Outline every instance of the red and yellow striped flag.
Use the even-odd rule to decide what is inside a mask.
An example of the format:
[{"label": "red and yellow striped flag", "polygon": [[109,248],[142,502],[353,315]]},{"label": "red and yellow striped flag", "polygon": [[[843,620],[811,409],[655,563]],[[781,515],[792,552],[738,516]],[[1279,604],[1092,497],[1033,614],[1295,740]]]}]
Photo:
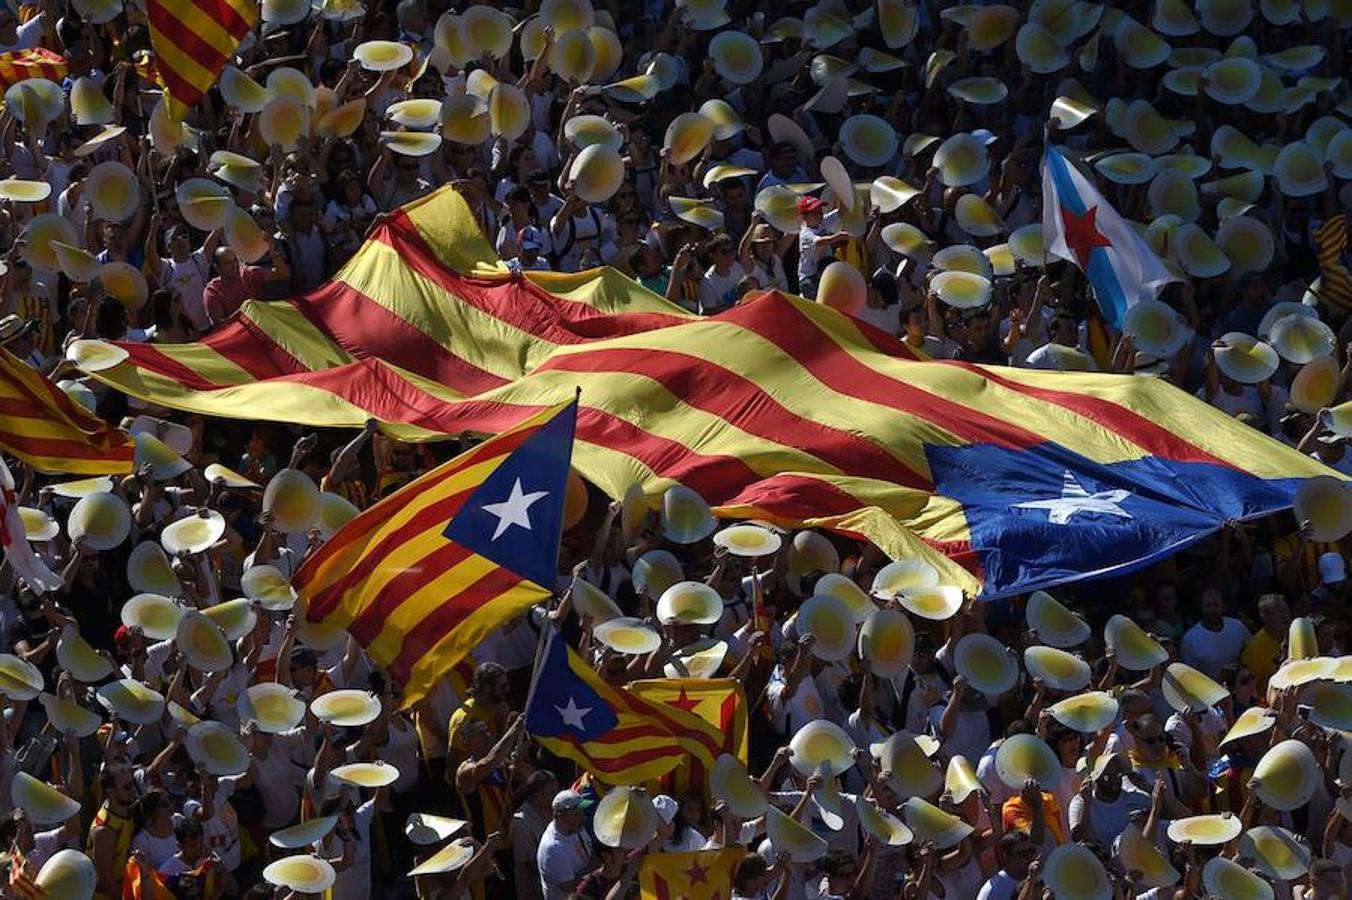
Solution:
[{"label": "red and yellow striped flag", "polygon": [[8,351],[0,349],[0,448],[41,471],[87,475],[124,474],[131,471],[135,445],[129,436],[88,412],[57,387]]},{"label": "red and yellow striped flag", "polygon": [[640,680],[627,686],[627,692],[639,702],[643,711],[670,730],[686,756],[685,763],[663,777],[663,791],[675,797],[693,791],[707,796],[709,775],[718,757],[726,752],[746,764],[748,748],[748,723],[745,696],[739,683],[731,679],[688,679]]},{"label": "red and yellow striped flag", "polygon": [[654,853],[643,856],[639,872],[640,900],[728,900],[732,896],[733,878],[737,866],[747,853],[739,848],[678,853]]},{"label": "red and yellow striped flag", "polygon": [[11,894],[20,900],[42,900],[47,893],[38,886],[28,872],[27,863],[25,856],[16,844],[11,851],[9,877],[9,886]]},{"label": "red and yellow striped flag", "polygon": [[293,580],[309,620],[347,630],[402,688],[408,703],[416,702],[495,629],[552,595],[577,404],[567,403],[544,410],[424,475],[349,521],[306,561]]},{"label": "red and yellow striped flag", "polygon": [[159,76],[163,81],[169,102],[169,112],[175,118],[181,118],[186,109],[198,103],[205,92],[210,89],[228,61],[258,19],[258,4],[249,0],[147,0],[147,10]]},{"label": "red and yellow striped flag", "polygon": [[70,72],[64,56],[43,48],[32,48],[0,54],[0,91],[6,90],[15,83],[32,78],[44,78],[58,83]]}]

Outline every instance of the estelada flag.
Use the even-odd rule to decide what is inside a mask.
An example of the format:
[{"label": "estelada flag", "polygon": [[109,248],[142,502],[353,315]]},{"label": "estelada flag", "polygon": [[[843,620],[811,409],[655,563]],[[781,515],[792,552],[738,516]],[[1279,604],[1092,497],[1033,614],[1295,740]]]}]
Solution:
[{"label": "estelada flag", "polygon": [[656,853],[643,856],[639,872],[640,900],[729,900],[732,894],[733,876],[737,865],[747,854],[741,848],[677,853]]},{"label": "estelada flag", "polygon": [[681,796],[693,790],[707,796],[709,775],[720,754],[730,754],[746,765],[748,749],[748,726],[746,698],[740,684],[732,679],[686,679],[639,680],[627,686],[627,692],[644,704],[643,710],[669,729],[686,756],[684,764],[663,777],[663,790],[673,796]]},{"label": "estelada flag", "polygon": [[347,522],[301,568],[294,581],[309,621],[347,630],[402,688],[408,704],[419,700],[495,629],[552,596],[577,408],[573,401],[547,408],[424,475]]}]

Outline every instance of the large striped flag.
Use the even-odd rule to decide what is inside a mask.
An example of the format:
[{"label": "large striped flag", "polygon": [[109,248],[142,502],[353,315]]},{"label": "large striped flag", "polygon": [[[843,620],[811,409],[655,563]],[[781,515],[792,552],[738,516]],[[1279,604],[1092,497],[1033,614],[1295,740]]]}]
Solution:
[{"label": "large striped flag", "polygon": [[416,702],[493,630],[552,595],[577,407],[572,400],[541,411],[426,474],[347,522],[303,565],[293,581],[309,620],[347,630],[401,686],[408,703]]},{"label": "large striped flag", "polygon": [[547,750],[572,761],[610,785],[638,785],[658,778],[680,764],[685,754],[666,725],[650,714],[624,690],[610,687],[551,628],[531,685],[530,698],[525,712],[527,729]]},{"label": "large striped flag", "polygon": [[41,78],[60,83],[70,71],[64,56],[44,48],[31,48],[0,54],[0,91],[6,90],[15,83],[32,78]]},{"label": "large striped flag", "polygon": [[147,0],[146,6],[158,73],[164,84],[171,116],[178,119],[210,89],[227,63],[258,19],[258,3],[253,0]]},{"label": "large striped flag", "polygon": [[676,853],[650,853],[643,856],[639,871],[639,884],[640,900],[731,900],[735,868],[748,853],[740,848]]},{"label": "large striped flag", "polygon": [[132,467],[134,444],[129,436],[90,413],[54,384],[9,352],[0,347],[0,449],[43,472],[91,475],[129,473]]},{"label": "large striped flag", "polygon": [[688,678],[635,681],[626,687],[627,692],[645,705],[644,710],[668,728],[686,756],[685,763],[663,777],[662,788],[669,795],[682,796],[692,791],[707,796],[709,775],[719,756],[726,753],[746,764],[748,757],[748,725],[746,699],[740,684],[733,679],[701,679]]},{"label": "large striped flag", "polygon": [[992,598],[1087,577],[1124,573],[1193,544],[1227,524],[1288,509],[1305,477],[1337,473],[1164,382],[1148,378],[1052,372],[917,359],[900,341],[828,307],[777,293],[767,293],[711,318],[691,317],[609,268],[573,275],[514,276],[499,265],[460,197],[447,189],[394,214],[328,285],[287,302],[246,305],[238,318],[197,345],[123,345],[129,359],[94,376],[154,403],[216,415],[358,428],[372,415],[398,436],[425,440],[469,430],[492,435],[582,389],[574,467],[612,498],[638,483],[653,498],[675,482],[692,487],[727,517],[760,518],[790,527],[822,527],[866,537],[892,557],[928,561],[943,581]]}]

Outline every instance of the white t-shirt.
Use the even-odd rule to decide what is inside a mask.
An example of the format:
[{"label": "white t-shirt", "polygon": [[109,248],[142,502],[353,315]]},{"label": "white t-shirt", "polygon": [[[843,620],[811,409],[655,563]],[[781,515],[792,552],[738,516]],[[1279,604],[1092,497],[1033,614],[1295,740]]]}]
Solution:
[{"label": "white t-shirt", "polygon": [[824,705],[814,679],[809,676],[803,677],[792,697],[785,700],[785,685],[783,667],[777,667],[770,683],[767,693],[771,711],[772,723],[777,729],[791,737],[800,728],[808,722],[824,717]]},{"label": "white t-shirt", "polygon": [[701,313],[707,315],[714,314],[732,306],[736,298],[736,285],[747,275],[739,262],[733,261],[727,275],[720,275],[712,265],[705,271],[698,284],[698,300]]},{"label": "white t-shirt", "polygon": [[203,301],[203,292],[210,273],[210,266],[202,247],[191,252],[186,260],[181,263],[175,261],[170,257],[161,257],[162,285],[177,292],[183,303],[184,311],[188,318],[199,331],[207,331],[211,326]]},{"label": "white t-shirt", "polygon": [[172,832],[166,837],[156,837],[143,828],[134,837],[132,843],[133,850],[142,850],[151,866],[158,870],[178,852],[179,846],[175,837]]},{"label": "white t-shirt", "polygon": [[371,824],[375,810],[375,800],[371,799],[358,806],[353,815],[354,827],[357,837],[352,865],[339,871],[333,889],[333,900],[367,900],[371,892]]},{"label": "white t-shirt", "polygon": [[[1149,795],[1129,785],[1124,778],[1122,792],[1116,801],[1109,803],[1091,795],[1089,810],[1095,839],[1106,844],[1121,833],[1129,822],[1130,813],[1135,809],[1148,810],[1151,802]],[[1069,823],[1072,830],[1084,819],[1085,802],[1082,795],[1078,794],[1069,803]]]},{"label": "white t-shirt", "polygon": [[591,858],[591,853],[584,830],[567,836],[556,832],[555,822],[551,821],[545,830],[537,850],[537,865],[540,872],[542,893],[545,900],[566,900],[568,893],[561,886],[577,880],[586,872]]},{"label": "white t-shirt", "polygon": [[13,44],[0,44],[0,53],[7,53],[18,50],[36,48],[43,34],[45,18],[45,13],[41,13],[16,28],[17,35],[16,40]]},{"label": "white t-shirt", "polygon": [[813,228],[804,224],[799,230],[799,256],[798,271],[800,286],[806,281],[815,284],[821,259],[831,254],[831,246],[821,241],[823,237],[833,234],[837,231],[839,218],[835,211],[825,215],[819,227]]},{"label": "white t-shirt", "polygon": [[1180,642],[1180,658],[1184,663],[1197,669],[1213,679],[1219,678],[1221,668],[1238,661],[1251,635],[1247,628],[1237,619],[1224,617],[1219,631],[1214,631],[1200,622],[1185,632]]},{"label": "white t-shirt", "polygon": [[[215,853],[227,871],[234,871],[241,863],[241,853],[239,834],[239,825],[236,813],[228,801],[234,792],[237,777],[220,777],[213,798],[213,810],[210,817],[201,820],[205,845],[209,851]],[[201,807],[200,800],[187,800],[183,807],[183,816],[194,816]]]},{"label": "white t-shirt", "polygon": [[1011,877],[1002,869],[985,882],[977,896],[977,900],[1013,900],[1017,894],[1020,882]]},{"label": "white t-shirt", "polygon": [[266,757],[253,756],[257,769],[255,780],[264,804],[264,823],[270,831],[288,826],[298,818],[300,805],[300,779],[305,775],[310,763],[308,751],[309,746],[302,728],[272,735]]},{"label": "white t-shirt", "polygon": [[[990,720],[984,710],[969,710],[959,708],[956,713],[952,734],[944,739],[939,752],[945,760],[961,754],[970,762],[979,761],[989,746],[992,738],[990,731]],[[942,735],[940,725],[945,709],[945,705],[936,705],[930,710],[929,717],[932,732],[936,735]]]}]

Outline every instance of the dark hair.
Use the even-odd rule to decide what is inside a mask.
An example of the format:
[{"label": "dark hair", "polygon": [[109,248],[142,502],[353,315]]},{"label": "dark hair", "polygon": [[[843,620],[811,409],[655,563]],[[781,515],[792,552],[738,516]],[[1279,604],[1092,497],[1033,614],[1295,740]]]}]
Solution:
[{"label": "dark hair", "polygon": [[127,328],[127,312],[121,301],[114,297],[107,296],[101,299],[96,313],[95,324],[96,336],[103,339],[119,340],[125,337]]},{"label": "dark hair", "polygon": [[203,837],[203,827],[199,819],[189,816],[183,816],[176,822],[174,829],[174,836],[180,847],[188,840],[195,837],[199,839]]},{"label": "dark hair", "polygon": [[133,807],[133,814],[134,830],[138,831],[145,827],[151,820],[155,811],[161,808],[171,807],[172,804],[167,794],[157,789],[153,789],[140,796]]},{"label": "dark hair", "polygon": [[821,860],[820,867],[828,876],[833,877],[849,866],[856,863],[854,856],[844,851],[832,850]]},{"label": "dark hair", "polygon": [[890,306],[898,302],[898,291],[896,278],[886,267],[880,267],[871,276],[869,285],[880,294],[886,305]]},{"label": "dark hair", "polygon": [[512,802],[513,807],[519,806],[523,802],[541,791],[558,785],[558,778],[550,771],[541,769],[532,773],[513,797]]},{"label": "dark hair", "polygon": [[744,891],[748,889],[750,884],[757,879],[762,877],[768,872],[768,865],[764,858],[757,854],[751,854],[744,857],[736,866],[733,876],[733,885],[735,890]]},{"label": "dark hair", "polygon": [[491,683],[501,677],[507,677],[507,670],[500,663],[488,661],[481,664],[475,669],[470,690],[471,696],[480,697],[484,694]]},{"label": "dark hair", "polygon": [[838,699],[845,710],[852,712],[859,708],[861,695],[864,683],[864,674],[854,671],[843,680],[838,689]]}]

